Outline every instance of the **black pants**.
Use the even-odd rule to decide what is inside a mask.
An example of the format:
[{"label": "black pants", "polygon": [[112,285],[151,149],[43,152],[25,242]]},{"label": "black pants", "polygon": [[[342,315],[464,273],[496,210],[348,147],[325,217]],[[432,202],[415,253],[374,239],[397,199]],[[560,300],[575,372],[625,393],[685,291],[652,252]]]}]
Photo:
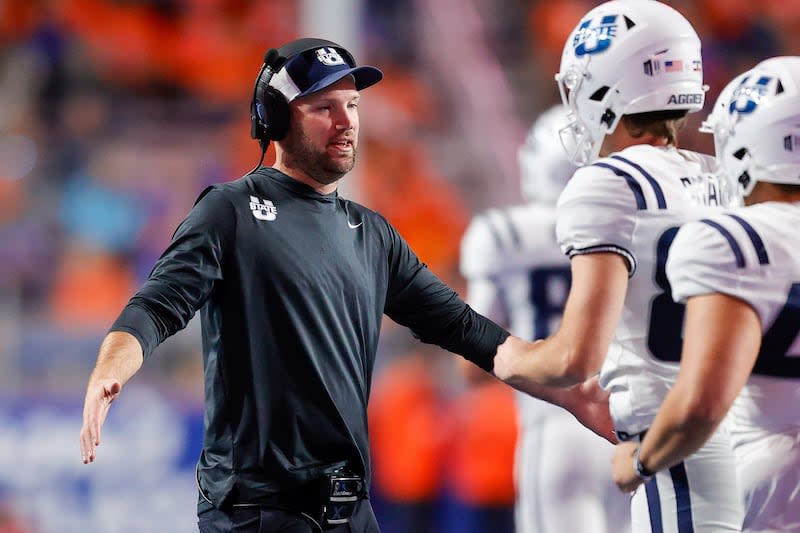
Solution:
[{"label": "black pants", "polygon": [[[274,532],[289,533],[318,533],[317,529],[310,521],[298,514],[291,513],[281,510],[259,507],[243,507],[225,511],[215,508],[205,510],[198,515],[198,525],[200,533],[270,533]],[[361,500],[356,507],[348,523],[327,531],[331,533],[379,533],[379,528],[374,513],[368,500]]]}]

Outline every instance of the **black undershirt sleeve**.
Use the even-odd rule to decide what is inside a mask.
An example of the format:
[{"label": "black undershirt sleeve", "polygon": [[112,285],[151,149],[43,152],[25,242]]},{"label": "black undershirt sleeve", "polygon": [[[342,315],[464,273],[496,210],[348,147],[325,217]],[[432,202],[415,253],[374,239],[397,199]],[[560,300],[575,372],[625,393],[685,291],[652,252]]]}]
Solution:
[{"label": "black undershirt sleeve", "polygon": [[510,335],[503,328],[473,310],[448,286],[443,282],[422,263],[395,230],[389,225],[392,245],[389,256],[390,281],[385,313],[397,323],[410,328],[414,335],[423,342],[438,345],[447,350],[463,356],[488,372],[492,371],[497,348]]},{"label": "black undershirt sleeve", "polygon": [[191,211],[177,229],[169,246],[157,262],[144,285],[133,297],[112,326],[109,331],[125,331],[136,337],[142,347],[145,358],[165,339],[183,328],[205,302],[217,282],[221,281],[225,250],[232,241],[235,230],[235,215],[232,205],[222,194],[208,188],[200,197]]}]

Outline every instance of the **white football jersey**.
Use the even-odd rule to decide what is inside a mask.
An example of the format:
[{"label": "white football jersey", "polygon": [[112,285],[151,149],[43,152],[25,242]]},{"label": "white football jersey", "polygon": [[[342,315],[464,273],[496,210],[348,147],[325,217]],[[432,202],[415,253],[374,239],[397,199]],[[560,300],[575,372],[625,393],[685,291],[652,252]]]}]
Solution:
[{"label": "white football jersey", "polygon": [[[554,332],[561,317],[569,290],[570,280],[569,262],[555,241],[555,207],[542,204],[529,204],[500,209],[491,209],[475,217],[470,224],[462,240],[461,251],[461,272],[468,282],[468,303],[478,312],[508,326],[511,333],[523,339],[544,338]],[[533,423],[540,417],[559,408],[519,392],[518,398],[523,424]]]},{"label": "white football jersey", "polygon": [[800,526],[800,494],[797,489],[800,478],[800,415],[797,406],[800,399],[800,245],[800,204],[764,203],[713,216],[685,225],[679,232],[669,253],[667,272],[676,300],[683,301],[692,296],[713,293],[724,293],[747,302],[757,312],[762,328],[762,342],[753,373],[731,408],[729,429],[737,459],[738,482],[743,492],[746,506],[744,531],[797,531]]},{"label": "white football jersey", "polygon": [[630,279],[621,318],[601,371],[600,384],[610,392],[611,413],[618,431],[635,434],[648,427],[677,375],[680,355],[684,306],[673,301],[665,271],[667,250],[680,225],[724,204],[722,184],[715,174],[716,163],[712,157],[674,148],[636,145],[580,169],[576,172],[559,199],[557,233],[562,250],[569,256],[599,252],[613,252],[622,255],[628,263]]},{"label": "white football jersey", "polygon": [[[519,392],[516,396],[520,429],[516,448],[515,471],[517,498],[515,509],[515,528],[518,533],[546,533],[558,531],[584,531],[624,533],[630,531],[629,502],[608,476],[608,466],[615,447],[584,427],[566,410]],[[570,286],[570,263],[557,245],[555,233],[556,211],[553,205],[531,203],[526,205],[490,210],[473,218],[462,240],[461,271],[468,283],[468,303],[477,311],[504,324],[516,335],[525,339],[544,338],[555,332],[563,312]]]},{"label": "white football jersey", "polygon": [[734,210],[685,225],[679,232],[669,252],[667,271],[674,299],[684,301],[691,296],[713,293],[724,293],[742,300],[751,305],[760,318],[763,335],[762,345],[751,378],[732,408],[734,441],[740,443],[765,432],[776,433],[800,426],[800,273],[800,204],[766,203]]}]

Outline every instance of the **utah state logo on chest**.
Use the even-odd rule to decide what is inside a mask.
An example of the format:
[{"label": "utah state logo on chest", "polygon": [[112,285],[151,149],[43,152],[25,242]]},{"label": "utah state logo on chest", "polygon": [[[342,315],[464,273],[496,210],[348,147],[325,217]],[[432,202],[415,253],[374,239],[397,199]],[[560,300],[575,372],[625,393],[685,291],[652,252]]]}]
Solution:
[{"label": "utah state logo on chest", "polygon": [[263,200],[251,195],[249,207],[254,217],[259,220],[270,221],[274,221],[277,217],[277,208],[271,200],[263,199]]}]

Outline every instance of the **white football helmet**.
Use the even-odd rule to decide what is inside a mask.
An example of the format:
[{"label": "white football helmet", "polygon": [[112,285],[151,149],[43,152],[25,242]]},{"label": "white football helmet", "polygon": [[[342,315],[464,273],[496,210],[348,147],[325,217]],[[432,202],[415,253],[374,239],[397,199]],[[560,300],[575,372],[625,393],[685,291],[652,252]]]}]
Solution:
[{"label": "white football helmet", "polygon": [[715,155],[720,159],[723,144],[727,141],[727,136],[730,132],[732,124],[732,116],[729,109],[733,94],[737,90],[743,79],[747,77],[748,72],[744,72],[737,76],[725,86],[718,96],[710,113],[701,124],[699,131],[705,133],[710,133],[714,135]]},{"label": "white football helmet", "polygon": [[518,157],[522,195],[526,200],[554,204],[568,181],[576,169],[575,165],[568,160],[559,140],[559,133],[569,122],[567,111],[562,105],[556,105],[543,112],[532,125],[524,143],[518,150]]},{"label": "white football helmet", "polygon": [[737,185],[744,196],[749,195],[757,181],[800,185],[800,56],[774,57],[763,61],[750,70],[734,78],[722,91],[709,118],[704,123],[703,131],[711,131],[714,135],[716,154],[723,170],[730,180]]},{"label": "white football helmet", "polygon": [[743,205],[742,192],[736,180],[731,177],[733,173],[721,166],[721,159],[723,151],[732,127],[732,116],[728,109],[734,92],[748,73],[746,72],[737,76],[722,89],[711,111],[699,128],[700,132],[713,134],[715,153],[718,165],[718,175],[720,179],[720,187],[724,187],[724,195],[728,198],[727,207],[735,207]]},{"label": "white football helmet", "polygon": [[700,39],[691,24],[676,9],[655,0],[611,0],[590,10],[568,37],[562,55],[560,70],[555,76],[564,105],[570,109],[571,124],[561,132],[562,143],[571,160],[581,166],[597,158],[605,135],[614,131],[623,115],[654,111],[681,110],[693,112],[703,108],[706,88],[703,83]]}]

